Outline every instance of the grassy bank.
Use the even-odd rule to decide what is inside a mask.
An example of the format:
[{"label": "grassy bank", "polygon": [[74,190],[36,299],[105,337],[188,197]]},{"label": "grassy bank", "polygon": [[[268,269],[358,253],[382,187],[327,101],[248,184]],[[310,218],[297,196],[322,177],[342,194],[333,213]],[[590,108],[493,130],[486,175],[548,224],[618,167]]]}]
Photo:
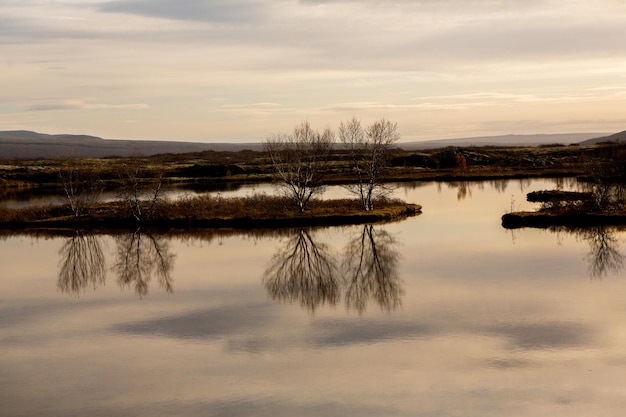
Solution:
[{"label": "grassy bank", "polygon": [[526,227],[543,228],[548,228],[554,226],[577,227],[604,226],[611,226],[626,225],[626,212],[602,213],[560,213],[538,212],[516,212],[506,214],[502,216],[502,226],[506,228],[511,229]]},{"label": "grassy bank", "polygon": [[421,206],[397,200],[384,199],[376,201],[374,210],[364,211],[359,201],[354,199],[312,200],[304,213],[295,209],[293,203],[288,198],[262,195],[255,196],[226,198],[217,196],[203,196],[185,197],[172,201],[159,201],[144,218],[138,220],[123,202],[100,203],[91,207],[87,215],[75,217],[67,206],[61,205],[35,206],[17,209],[0,208],[0,229],[52,228],[90,228],[127,229],[145,225],[154,228],[267,228],[319,226],[372,223],[398,220],[421,213]]},{"label": "grassy bank", "polygon": [[534,212],[512,212],[502,216],[502,226],[509,229],[525,227],[546,228],[554,226],[561,226],[573,228],[599,226],[617,226],[626,224],[626,207],[622,199],[617,197],[622,193],[617,191],[621,186],[615,189],[616,183],[610,188],[605,188],[606,193],[601,201],[597,185],[593,192],[577,192],[557,190],[548,190],[532,192],[527,194],[528,201],[541,203],[541,207]]},{"label": "grassy bank", "polygon": [[[147,157],[71,158],[0,160],[0,198],[3,193],[37,189],[50,190],[62,190],[58,174],[69,167],[76,171],[97,179],[106,190],[116,189],[119,185],[121,174],[127,166],[138,166],[147,172],[160,172],[166,184],[195,184],[199,185],[256,182],[269,182],[275,180],[275,169],[265,152],[255,151],[225,152],[206,151],[186,154],[166,154]],[[416,151],[393,149],[388,154],[388,167],[381,179],[387,182],[395,181],[507,179],[549,176],[575,176],[586,175],[585,166],[624,149],[625,145],[607,145],[520,147],[453,147]],[[344,151],[337,149],[330,154],[323,172],[324,182],[328,184],[344,184],[354,182],[355,178],[350,156]],[[464,164],[458,164],[461,157]]]}]

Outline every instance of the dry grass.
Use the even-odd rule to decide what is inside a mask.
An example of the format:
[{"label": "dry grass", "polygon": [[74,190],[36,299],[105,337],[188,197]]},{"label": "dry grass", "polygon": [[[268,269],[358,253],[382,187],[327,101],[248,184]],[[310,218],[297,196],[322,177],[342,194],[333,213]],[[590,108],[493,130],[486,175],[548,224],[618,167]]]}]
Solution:
[{"label": "dry grass", "polygon": [[43,219],[55,219],[61,217],[67,217],[71,214],[66,211],[66,207],[55,205],[41,205],[37,206],[32,206],[16,209],[12,208],[0,207],[0,223],[9,223],[13,222],[17,223],[24,222],[33,222],[40,221]]},{"label": "dry grass", "polygon": [[[384,199],[375,201],[375,210],[370,212],[364,211],[358,199],[312,200],[303,214],[291,200],[285,197],[260,194],[247,197],[195,196],[186,196],[173,201],[159,201],[152,216],[144,222],[153,225],[165,224],[169,225],[188,224],[217,219],[227,221],[266,220],[297,220],[333,218],[335,223],[340,218],[348,219],[352,217],[368,215],[382,220],[395,218],[402,214],[415,213],[419,212],[419,207],[409,205],[399,200]],[[76,219],[67,205],[32,206],[18,209],[0,208],[0,225],[10,228],[14,225],[60,224],[125,225],[138,224],[127,207],[122,202],[100,203],[86,215]]]},{"label": "dry grass", "polygon": [[[346,216],[364,212],[358,199],[311,200],[305,212],[301,213],[294,203],[289,198],[278,196],[269,196],[262,194],[257,194],[252,196],[242,197],[226,197],[208,195],[183,197],[173,202],[165,202],[160,204],[156,213],[156,217],[162,219],[171,219],[240,218],[257,218],[264,219],[319,216]],[[380,210],[390,207],[395,207],[406,204],[399,200],[392,200],[388,199],[375,201],[375,207]]]}]

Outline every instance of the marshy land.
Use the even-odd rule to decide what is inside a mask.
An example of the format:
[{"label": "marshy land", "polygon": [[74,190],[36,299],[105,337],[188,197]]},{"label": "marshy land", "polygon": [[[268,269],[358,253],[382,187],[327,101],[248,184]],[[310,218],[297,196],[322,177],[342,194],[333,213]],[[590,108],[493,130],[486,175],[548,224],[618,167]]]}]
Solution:
[{"label": "marshy land", "polygon": [[[386,147],[384,163],[373,178],[362,178],[367,166],[355,166],[354,152],[338,147],[326,149],[308,179],[281,176],[276,164],[291,164],[288,160],[276,161],[268,151],[208,151],[196,153],[125,157],[87,158],[64,157],[58,158],[2,160],[0,167],[0,191],[3,199],[30,194],[60,194],[66,203],[37,205],[20,208],[0,207],[0,223],[4,228],[37,226],[89,224],[94,227],[133,227],[138,223],[175,227],[264,227],[353,223],[389,220],[420,213],[419,202],[406,202],[385,196],[385,184],[409,181],[502,179],[544,177],[575,177],[588,186],[586,191],[576,195],[554,193],[544,200],[537,213],[505,213],[504,226],[547,225],[558,215],[567,222],[585,222],[579,214],[602,215],[605,223],[619,222],[624,213],[624,184],[626,180],[626,145],[618,142],[589,145],[547,145],[536,147],[456,147],[419,151],[408,151],[392,146]],[[164,197],[162,190],[180,187],[200,191],[251,183],[274,183],[283,191],[274,196],[260,195],[236,198],[185,196],[173,200]],[[342,185],[358,198],[329,202],[315,197],[327,185]],[[371,207],[365,207],[359,198],[370,180],[375,184]],[[293,195],[308,193],[305,206],[299,205]],[[117,198],[101,201],[102,193],[114,194]],[[312,171],[310,160],[303,163]]]}]

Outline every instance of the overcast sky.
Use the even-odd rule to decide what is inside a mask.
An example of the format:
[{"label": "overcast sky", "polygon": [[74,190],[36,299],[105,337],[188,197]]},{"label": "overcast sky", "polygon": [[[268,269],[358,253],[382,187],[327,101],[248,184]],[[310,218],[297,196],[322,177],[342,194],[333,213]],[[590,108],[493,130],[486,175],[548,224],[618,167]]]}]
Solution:
[{"label": "overcast sky", "polygon": [[397,121],[404,140],[413,140],[509,134],[588,132],[618,132],[626,129],[626,0],[123,0],[0,0],[0,130],[26,129],[49,133],[84,133],[108,138],[201,141],[260,141],[271,133],[288,131],[305,118],[321,130],[354,116],[366,123],[383,117]]}]

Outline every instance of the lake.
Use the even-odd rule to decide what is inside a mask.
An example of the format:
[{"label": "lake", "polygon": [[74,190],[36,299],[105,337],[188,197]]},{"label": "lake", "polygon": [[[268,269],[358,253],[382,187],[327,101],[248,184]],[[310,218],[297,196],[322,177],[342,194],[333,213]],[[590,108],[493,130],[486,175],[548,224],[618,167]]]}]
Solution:
[{"label": "lake", "polygon": [[114,236],[75,232],[62,236],[7,235],[0,239],[0,416],[9,416],[521,416],[621,416],[626,408],[626,274],[623,268],[624,230],[598,228],[577,232],[531,229],[505,230],[500,225],[500,216],[508,211],[535,207],[524,200],[527,191],[577,187],[571,180],[536,179],[517,181],[398,184],[395,195],[423,207],[423,214],[397,223],[314,229],[242,232],[214,232],[165,235],[145,230]]}]

